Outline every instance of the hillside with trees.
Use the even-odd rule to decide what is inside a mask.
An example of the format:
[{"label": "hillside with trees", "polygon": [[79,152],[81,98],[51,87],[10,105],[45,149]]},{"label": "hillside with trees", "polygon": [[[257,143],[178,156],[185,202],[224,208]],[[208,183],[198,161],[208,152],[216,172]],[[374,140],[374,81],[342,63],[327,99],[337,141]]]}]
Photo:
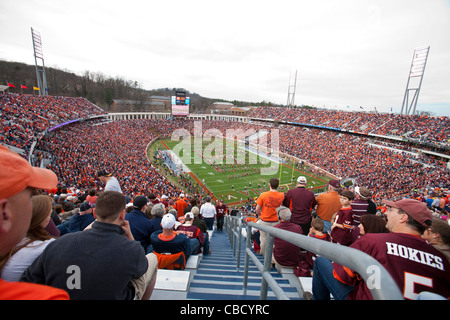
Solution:
[{"label": "hillside with trees", "polygon": [[[147,90],[142,88],[140,83],[120,77],[112,77],[99,72],[86,71],[80,75],[74,73],[68,70],[62,70],[51,67],[46,67],[46,75],[49,95],[58,96],[83,97],[94,103],[106,111],[110,111],[114,99],[143,101],[148,97],[153,95],[169,97],[175,94],[176,88],[163,88]],[[10,92],[33,94],[33,87],[37,86],[35,66],[17,62],[0,61],[0,84],[5,85],[9,83],[15,84],[16,88],[10,88]],[[274,105],[265,101],[257,103],[253,102],[237,101],[231,101],[220,99],[207,98],[195,93],[190,92],[186,89],[191,101],[191,113],[200,113],[207,112],[213,102],[224,101],[230,102],[239,107],[265,105],[263,106]],[[28,89],[21,89],[21,85],[26,86]]]}]

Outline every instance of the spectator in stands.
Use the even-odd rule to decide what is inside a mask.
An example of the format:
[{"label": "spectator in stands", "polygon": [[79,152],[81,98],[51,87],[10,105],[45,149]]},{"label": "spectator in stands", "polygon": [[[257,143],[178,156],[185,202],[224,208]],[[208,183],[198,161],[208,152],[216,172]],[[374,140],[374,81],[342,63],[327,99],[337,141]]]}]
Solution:
[{"label": "spectator in stands", "polygon": [[104,191],[116,191],[122,193],[121,187],[119,182],[116,177],[115,177],[105,169],[101,169],[103,170],[98,171],[98,176],[100,181],[104,184],[105,184]]},{"label": "spectator in stands", "polygon": [[156,196],[154,193],[150,193],[149,196],[150,203],[151,201],[154,204],[160,203],[160,201]]},{"label": "spectator in stands", "polygon": [[50,197],[46,195],[39,195],[31,197],[32,205],[32,214],[30,226],[24,239],[12,250],[7,254],[0,257],[0,270],[1,278],[7,281],[19,281],[21,275],[25,270],[43,251],[49,243],[55,240],[45,229],[50,220],[50,215],[52,211],[52,201]]},{"label": "spectator in stands", "polygon": [[204,242],[205,237],[203,233],[198,227],[192,224],[194,219],[194,215],[190,212],[185,214],[185,219],[184,223],[177,227],[177,232],[182,233],[189,237],[190,241],[191,253],[189,254],[193,255],[201,253],[201,248]]},{"label": "spectator in stands", "polygon": [[144,212],[146,208],[149,201],[145,196],[139,195],[141,196],[136,196],[133,200],[133,210],[126,214],[125,218],[130,224],[130,228],[132,233],[135,240],[140,242],[146,253],[153,252],[148,248],[151,242],[150,237],[153,232],[156,231],[155,224],[156,223],[151,221]]},{"label": "spectator in stands", "polygon": [[450,262],[450,225],[444,221],[438,218],[433,218],[432,221],[431,227],[427,229],[422,236],[423,240],[424,239],[434,247],[445,255]]},{"label": "spectator in stands", "polygon": [[170,213],[163,215],[161,222],[162,231],[155,231],[151,236],[151,241],[154,252],[158,258],[158,268],[163,269],[184,269],[186,262],[190,255],[191,250],[189,238],[185,235],[174,232],[174,228],[176,219],[174,215]]},{"label": "spectator in stands", "polygon": [[208,228],[208,230],[213,230],[214,221],[217,213],[216,212],[215,206],[211,204],[211,197],[207,196],[205,200],[206,202],[200,206],[200,214],[202,215],[203,219],[206,223]]},{"label": "spectator in stands", "polygon": [[[7,254],[20,243],[26,235],[29,229],[32,216],[32,203],[31,198],[34,189],[50,189],[55,188],[58,182],[57,176],[50,170],[32,167],[25,159],[3,146],[0,146],[0,250],[0,256]],[[69,297],[65,291],[51,287],[19,282],[11,282],[0,279],[0,300],[48,300],[63,299],[67,300]]]},{"label": "spectator in stands", "polygon": [[[331,241],[330,235],[328,233],[324,233],[324,222],[322,219],[318,218],[313,218],[311,222],[311,227],[309,231],[308,236],[321,240],[323,240],[329,242]],[[316,254],[312,252],[308,251],[305,251],[307,252],[303,255],[307,264],[308,269],[312,269],[313,267],[314,262],[316,258]]]},{"label": "spectator in stands", "polygon": [[324,223],[322,219],[318,218],[313,218],[311,223],[311,227],[309,231],[308,236],[319,239],[327,241],[331,241],[330,237],[328,233],[324,233]]},{"label": "spectator in stands", "polygon": [[184,214],[184,210],[188,205],[184,198],[184,193],[181,193],[178,199],[176,200],[174,208],[177,210],[177,218],[179,218],[183,216]]},{"label": "spectator in stands", "polygon": [[[259,219],[257,223],[269,226],[273,226],[278,224],[278,217],[276,209],[281,206],[284,199],[284,193],[277,191],[279,184],[279,178],[271,178],[269,183],[270,187],[270,190],[261,194],[260,195],[257,200],[256,213]],[[260,251],[263,256],[265,254],[267,233],[260,230]]]},{"label": "spectator in stands", "polygon": [[353,216],[352,225],[353,226],[357,227],[360,223],[360,217],[368,213],[369,203],[368,201],[370,197],[370,192],[367,188],[356,186],[354,194],[355,194],[355,198],[351,203],[351,207],[353,212]]},{"label": "spectator in stands", "polygon": [[[425,291],[435,293],[444,297],[450,297],[450,263],[442,253],[428,244],[420,237],[431,224],[432,216],[425,203],[412,199],[405,199],[395,202],[384,200],[383,202],[388,206],[387,217],[387,227],[391,233],[366,234],[350,246],[372,256],[389,272],[406,299],[417,299],[420,292]],[[313,297],[317,300],[330,300],[330,292],[336,300],[347,299],[354,299],[361,300],[372,299],[372,295],[361,276],[355,272],[339,264],[330,261],[322,257],[318,257],[314,264],[313,287]],[[408,276],[414,274],[414,279]]]},{"label": "spectator in stands", "polygon": [[197,226],[203,233],[207,233],[207,226],[205,221],[199,217],[200,215],[200,211],[198,207],[199,206],[195,206],[191,208],[191,211],[194,215],[193,225]]},{"label": "spectator in stands", "polygon": [[203,255],[207,255],[211,253],[210,248],[210,242],[209,235],[207,231],[207,226],[205,221],[199,217],[200,213],[198,206],[193,206],[191,209],[192,214],[193,213],[194,217],[193,222],[192,224],[198,227],[204,235],[203,251]]},{"label": "spectator in stands", "polygon": [[351,202],[354,198],[354,193],[348,190],[344,190],[340,192],[341,209],[336,213],[336,217],[333,224],[332,224],[330,237],[331,235],[332,242],[347,246],[351,243],[351,232],[353,228],[352,225],[352,217],[353,213],[352,211]]},{"label": "spectator in stands", "polygon": [[215,206],[216,211],[217,215],[216,216],[217,226],[217,230],[219,231],[223,231],[224,217],[227,213],[228,209],[226,203],[225,205],[222,199],[221,199],[219,200],[218,201],[218,205]]},{"label": "spectator in stands", "polygon": [[[66,289],[72,299],[94,300],[103,299],[119,300],[130,299],[149,299],[153,290],[156,280],[157,260],[154,254],[145,255],[144,249],[133,238],[128,221],[125,220],[125,198],[121,193],[114,191],[104,191],[98,198],[96,202],[96,215],[97,219],[89,230],[68,234],[49,244],[46,249],[23,274],[21,280],[30,282],[50,284],[56,287]],[[76,275],[77,269],[81,274],[77,279]],[[70,276],[71,272],[74,277]]]},{"label": "spectator in stands", "polygon": [[334,214],[341,208],[341,204],[339,195],[338,191],[342,190],[340,184],[338,180],[330,180],[328,184],[328,192],[319,194],[316,198],[317,205],[316,209],[316,213],[318,217],[324,221],[324,232],[331,232],[331,219]]},{"label": "spectator in stands", "polygon": [[93,215],[93,210],[89,202],[85,201],[80,207],[78,212],[68,221],[64,223],[57,226],[61,236],[67,233],[75,232],[84,230],[87,226],[91,224],[95,219]]},{"label": "spectator in stands", "polygon": [[[301,248],[284,240],[274,237],[274,246],[273,250],[272,263],[275,263],[283,267],[297,267],[302,259],[302,255]],[[279,223],[273,227],[275,228],[288,231],[299,234],[304,234],[300,226],[291,222],[290,221],[292,213],[291,213],[290,209],[283,206],[280,206],[277,210],[279,219]]]},{"label": "spectator in stands", "polygon": [[166,195],[162,195],[161,198],[161,203],[163,203],[166,208],[167,208],[169,204],[167,200],[168,197]]},{"label": "spectator in stands", "polygon": [[352,243],[362,236],[369,233],[387,233],[390,231],[386,227],[386,221],[380,216],[371,214],[367,214],[362,216],[361,217],[359,226],[354,228],[351,233],[352,237]]},{"label": "spectator in stands", "polygon": [[297,187],[288,191],[285,196],[283,201],[283,205],[289,208],[292,213],[291,222],[299,225],[302,229],[304,235],[307,235],[309,230],[311,226],[311,222],[312,216],[311,217],[312,210],[317,205],[316,200],[314,194],[311,190],[306,189],[307,181],[306,176],[299,176],[297,180]]},{"label": "spectator in stands", "polygon": [[86,198],[86,202],[87,200],[91,205],[91,206],[95,204],[97,197],[98,199],[97,193],[95,189],[91,189],[89,190],[89,194]]},{"label": "spectator in stands", "polygon": [[152,224],[154,224],[154,231],[159,230],[161,229],[161,225],[160,225],[162,217],[167,212],[163,203],[158,203],[154,205],[153,205],[151,209],[151,215],[153,218],[151,219]]}]

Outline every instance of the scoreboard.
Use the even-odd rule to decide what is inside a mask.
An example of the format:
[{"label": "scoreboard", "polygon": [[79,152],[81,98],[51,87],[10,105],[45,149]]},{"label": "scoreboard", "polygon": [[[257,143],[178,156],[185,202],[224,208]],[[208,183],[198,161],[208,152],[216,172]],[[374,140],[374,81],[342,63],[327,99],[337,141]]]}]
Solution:
[{"label": "scoreboard", "polygon": [[176,95],[171,97],[172,113],[172,115],[177,116],[188,116],[189,114],[190,97],[187,97],[185,91],[180,91],[176,90]]}]

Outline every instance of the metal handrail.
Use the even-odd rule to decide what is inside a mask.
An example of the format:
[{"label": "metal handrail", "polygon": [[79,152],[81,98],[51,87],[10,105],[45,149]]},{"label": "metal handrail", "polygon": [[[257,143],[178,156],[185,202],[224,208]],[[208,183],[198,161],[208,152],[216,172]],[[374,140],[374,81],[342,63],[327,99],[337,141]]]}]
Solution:
[{"label": "metal handrail", "polygon": [[230,243],[231,248],[233,251],[233,257],[236,257],[236,250],[238,251],[237,255],[237,264],[236,267],[239,272],[240,264],[242,237],[241,231],[242,227],[242,221],[240,217],[225,215],[225,225]]},{"label": "metal handrail", "polygon": [[265,300],[267,296],[267,285],[269,284],[278,299],[287,299],[286,294],[280,292],[281,288],[273,279],[269,272],[271,265],[271,260],[273,248],[273,238],[276,237],[309,251],[345,266],[355,271],[366,281],[373,275],[373,267],[377,268],[378,274],[379,286],[374,286],[369,289],[372,295],[375,300],[403,300],[403,297],[394,280],[384,267],[375,259],[367,254],[359,250],[310,237],[284,230],[247,221],[246,261],[245,259],[244,286],[244,293],[246,291],[248,272],[248,263],[250,258],[255,262],[256,257],[250,249],[250,241],[251,227],[258,229],[267,233],[266,244],[266,249],[264,261],[264,268],[260,271],[263,276],[260,299]]}]

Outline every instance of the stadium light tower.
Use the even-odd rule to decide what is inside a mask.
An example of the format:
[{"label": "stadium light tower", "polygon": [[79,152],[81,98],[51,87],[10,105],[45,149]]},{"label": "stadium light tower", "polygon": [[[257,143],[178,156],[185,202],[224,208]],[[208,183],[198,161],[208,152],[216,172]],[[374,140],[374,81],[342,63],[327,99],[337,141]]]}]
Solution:
[{"label": "stadium light tower", "polygon": [[[48,96],[47,78],[46,80],[45,66],[43,54],[41,37],[40,33],[31,28],[32,37],[35,61],[37,81],[37,83],[39,90],[39,94],[42,96]],[[42,64],[40,66],[38,63],[38,58]]]},{"label": "stadium light tower", "polygon": [[[293,108],[294,104],[296,87],[297,77],[297,69],[295,72],[295,77],[296,78],[292,79],[292,74],[290,74],[288,90],[287,107],[289,108]],[[293,81],[293,85],[292,83]]]},{"label": "stadium light tower", "polygon": [[[425,47],[421,47],[414,50],[414,52],[410,70],[402,106],[401,110],[401,114],[410,114],[414,115],[416,111],[416,107],[422,83],[423,76],[429,52],[430,46]],[[410,97],[410,91],[413,95],[411,101],[409,101]]]}]

